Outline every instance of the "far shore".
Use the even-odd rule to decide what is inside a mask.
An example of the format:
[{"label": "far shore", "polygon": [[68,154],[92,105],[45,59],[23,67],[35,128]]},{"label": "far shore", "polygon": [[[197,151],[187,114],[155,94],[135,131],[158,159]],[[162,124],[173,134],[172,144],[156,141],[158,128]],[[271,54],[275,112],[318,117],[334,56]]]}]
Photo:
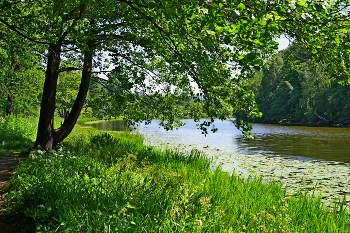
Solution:
[{"label": "far shore", "polygon": [[316,127],[331,127],[346,128],[350,128],[350,124],[343,125],[337,124],[314,124],[303,122],[279,122],[275,123],[257,122],[248,122],[251,124],[259,124],[274,125],[291,126],[299,126]]},{"label": "far shore", "polygon": [[[298,126],[317,127],[329,127],[346,128],[350,128],[350,124],[343,125],[337,124],[314,124],[303,122],[277,122],[273,123],[269,122],[270,123],[262,122],[248,122],[251,124],[261,124],[272,125],[291,126]],[[85,122],[83,123],[87,124],[92,124],[97,123],[102,121],[117,120],[123,120],[122,118],[119,118],[115,119],[105,119],[91,121]],[[183,118],[185,119],[180,119],[183,120],[187,120],[192,118]],[[208,118],[200,118],[204,120]],[[216,118],[215,120],[217,120]],[[229,120],[228,118],[227,120]]]}]

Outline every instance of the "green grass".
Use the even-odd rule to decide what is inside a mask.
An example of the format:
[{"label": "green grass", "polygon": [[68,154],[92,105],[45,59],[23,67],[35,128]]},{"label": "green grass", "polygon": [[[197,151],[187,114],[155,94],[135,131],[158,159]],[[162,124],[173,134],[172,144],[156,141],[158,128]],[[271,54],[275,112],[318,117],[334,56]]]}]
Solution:
[{"label": "green grass", "polygon": [[[27,152],[31,150],[34,145],[34,141],[35,141],[38,124],[38,118],[28,117],[7,116],[5,117],[0,117],[0,156],[10,154],[12,155],[17,154],[22,154]],[[55,121],[55,127],[59,127],[62,118],[56,118]]]},{"label": "green grass", "polygon": [[36,118],[30,117],[26,118],[16,117],[11,116],[9,117],[0,117],[0,155],[11,154],[19,154],[29,150],[29,149],[33,147],[36,134],[36,130],[38,122]]},{"label": "green grass", "polygon": [[38,150],[32,151],[27,161],[19,164],[5,190],[8,200],[7,209],[19,219],[34,219],[36,231],[69,232],[349,232],[349,214],[339,205],[330,210],[321,204],[320,199],[301,195],[294,197],[286,195],[279,182],[267,183],[256,177],[244,178],[235,174],[230,175],[218,168],[212,170],[210,161],[197,150],[185,155],[179,151],[159,150],[144,145],[142,135],[127,133],[103,133],[93,129],[84,129],[77,127],[73,132],[56,151],[46,152]]}]

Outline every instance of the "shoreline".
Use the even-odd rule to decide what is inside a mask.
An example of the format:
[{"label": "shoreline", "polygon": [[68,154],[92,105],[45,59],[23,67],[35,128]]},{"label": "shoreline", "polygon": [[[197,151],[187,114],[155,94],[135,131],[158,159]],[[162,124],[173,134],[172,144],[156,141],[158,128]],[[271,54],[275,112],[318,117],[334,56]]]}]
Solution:
[{"label": "shoreline", "polygon": [[[178,229],[179,226],[189,232],[204,231],[212,232],[217,231],[256,231],[261,226],[269,227],[263,231],[316,232],[326,230],[332,232],[349,229],[347,224],[349,215],[348,209],[340,205],[328,208],[320,202],[320,198],[313,198],[308,195],[290,196],[282,188],[282,183],[254,177],[253,172],[249,170],[248,179],[233,172],[235,168],[229,161],[242,161],[237,166],[250,168],[249,158],[232,145],[230,149],[235,149],[235,155],[227,153],[223,147],[203,142],[191,145],[188,139],[179,147],[179,138],[173,137],[171,142],[157,142],[167,144],[159,149],[147,147],[146,143],[151,141],[145,134],[115,133],[111,134],[92,130],[86,130],[82,127],[78,126],[58,150],[47,152],[38,149],[31,152],[26,163],[21,163],[12,179],[7,195],[11,200],[13,210],[17,213],[31,213],[25,218],[31,220],[36,213],[33,224],[37,230],[68,230],[85,231],[89,229],[100,232],[107,229],[135,231],[161,229]],[[180,149],[191,151],[193,145],[214,159],[199,152],[184,154]],[[167,150],[171,145],[177,146],[179,150],[172,151]],[[227,163],[232,171],[232,175],[225,171]],[[218,169],[211,165],[210,161],[217,162]],[[251,155],[252,159],[256,162],[256,155]],[[256,167],[261,170],[262,163]],[[263,159],[264,164],[269,164]],[[27,201],[30,196],[31,201]]]},{"label": "shoreline", "polygon": [[[261,153],[253,154],[243,154],[238,149],[233,146],[229,148],[213,144],[177,142],[177,138],[166,138],[152,135],[147,135],[143,134],[146,143],[157,148],[166,148],[178,150],[184,152],[188,152],[192,149],[196,149],[206,154],[209,158],[213,159],[213,167],[220,167],[225,171],[231,173],[235,172],[246,177],[251,176],[262,176],[264,180],[268,181],[272,179],[281,181],[286,189],[289,195],[293,195],[299,192],[313,194],[320,196],[323,203],[330,205],[338,201],[345,200],[348,209],[350,205],[350,178],[345,174],[350,174],[350,163],[334,161],[309,159],[305,161],[290,157],[277,155],[273,156]],[[320,127],[319,126],[301,125],[299,126]],[[293,123],[286,125],[293,126],[298,126]],[[283,125],[281,124],[272,124],[275,125]],[[338,127],[341,128],[349,128],[347,127]]]},{"label": "shoreline", "polygon": [[276,125],[287,126],[298,126],[315,127],[323,127],[340,128],[350,128],[350,126],[349,124],[345,125],[329,124],[312,124],[299,122],[293,123],[275,123],[257,122],[248,122],[253,125],[256,124]]},{"label": "shoreline", "polygon": [[318,160],[313,160],[303,161],[290,157],[277,155],[273,156],[260,153],[258,154],[243,154],[238,151],[229,153],[223,149],[218,145],[211,144],[211,145],[197,143],[196,145],[190,144],[180,143],[165,141],[162,137],[154,136],[144,135],[146,143],[156,148],[167,148],[181,151],[182,152],[188,152],[192,149],[196,149],[206,154],[209,159],[213,159],[213,167],[220,167],[221,169],[230,173],[235,173],[245,177],[252,176],[261,176],[265,181],[278,180],[282,182],[283,186],[289,195],[297,195],[297,193],[315,195],[320,197],[322,202],[328,206],[332,206],[334,203],[345,200],[347,209],[350,209],[350,177],[347,175],[350,174],[350,163],[334,161]]}]

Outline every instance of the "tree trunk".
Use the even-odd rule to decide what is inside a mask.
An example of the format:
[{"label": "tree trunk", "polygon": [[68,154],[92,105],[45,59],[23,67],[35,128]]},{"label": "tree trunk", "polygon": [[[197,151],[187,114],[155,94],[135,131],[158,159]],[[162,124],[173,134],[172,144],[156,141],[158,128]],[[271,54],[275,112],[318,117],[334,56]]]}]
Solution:
[{"label": "tree trunk", "polygon": [[321,120],[327,121],[331,122],[332,121],[328,119],[319,115],[318,115],[316,111],[317,111],[318,106],[317,106],[314,112],[315,115]]},{"label": "tree trunk", "polygon": [[55,104],[56,93],[58,76],[59,74],[60,61],[61,45],[51,44],[49,47],[49,52],[47,65],[42,99],[41,104],[40,115],[36,140],[35,145],[36,146],[40,145],[44,149],[51,150],[54,145],[54,113],[56,105]]},{"label": "tree trunk", "polygon": [[8,94],[8,99],[7,97],[8,103],[6,107],[6,114],[7,116],[14,115],[14,108],[13,101],[12,97]]},{"label": "tree trunk", "polygon": [[62,141],[62,140],[68,136],[74,127],[82,109],[87,95],[90,81],[92,72],[92,64],[93,52],[91,50],[84,52],[84,61],[81,81],[78,94],[71,110],[66,116],[64,122],[61,127],[55,130],[55,134],[54,145],[56,145]]},{"label": "tree trunk", "polygon": [[81,111],[87,95],[92,72],[92,65],[93,51],[89,50],[84,53],[84,61],[81,82],[78,94],[70,113],[66,117],[64,122],[60,128],[54,130],[54,112],[56,107],[55,102],[57,83],[59,71],[60,57],[60,47],[51,44],[46,74],[43,95],[41,105],[40,116],[37,137],[35,145],[36,146],[40,145],[44,150],[52,150],[54,147],[65,139],[73,129]]}]

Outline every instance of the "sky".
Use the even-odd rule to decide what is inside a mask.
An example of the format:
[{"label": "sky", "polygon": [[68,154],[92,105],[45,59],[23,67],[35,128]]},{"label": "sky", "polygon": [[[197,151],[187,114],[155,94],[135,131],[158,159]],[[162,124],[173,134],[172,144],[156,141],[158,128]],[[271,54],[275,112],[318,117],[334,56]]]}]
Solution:
[{"label": "sky", "polygon": [[289,43],[289,40],[287,39],[282,35],[281,37],[276,40],[279,44],[278,51],[279,49],[279,51],[284,49],[288,47]]}]

